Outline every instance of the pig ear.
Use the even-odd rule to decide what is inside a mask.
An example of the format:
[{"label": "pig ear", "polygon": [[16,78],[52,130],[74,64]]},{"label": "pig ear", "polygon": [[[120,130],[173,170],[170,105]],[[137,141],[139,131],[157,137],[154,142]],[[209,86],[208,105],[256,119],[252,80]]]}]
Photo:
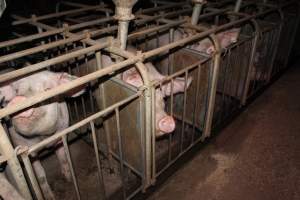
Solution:
[{"label": "pig ear", "polygon": [[[192,77],[189,77],[186,82],[185,79],[180,77],[179,77],[175,79],[174,78],[173,85],[173,94],[180,93],[180,92],[184,92],[186,86],[186,88],[187,90],[190,85],[192,81]],[[170,96],[171,94],[171,85],[172,85],[170,81],[167,85],[161,86],[163,87],[162,90],[164,91],[164,95],[166,96]]]},{"label": "pig ear", "polygon": [[214,53],[215,51],[215,50],[214,46],[211,46],[207,48],[206,53],[210,55]]},{"label": "pig ear", "polygon": [[14,89],[11,85],[6,85],[0,88],[0,98],[1,98],[0,100],[4,102],[8,102],[12,100],[16,95],[16,91]]},{"label": "pig ear", "polygon": [[[56,73],[57,77],[58,85],[64,84],[72,81],[73,80],[77,79],[79,77],[71,75],[67,73]],[[75,97],[77,97],[81,95],[85,92],[85,88],[84,90],[81,86],[80,88],[75,88],[68,92],[68,96]]]},{"label": "pig ear", "polygon": [[130,70],[126,71],[122,74],[122,79],[127,83],[136,87],[141,87],[143,85],[143,81],[141,77],[136,70],[134,71],[128,71]]}]

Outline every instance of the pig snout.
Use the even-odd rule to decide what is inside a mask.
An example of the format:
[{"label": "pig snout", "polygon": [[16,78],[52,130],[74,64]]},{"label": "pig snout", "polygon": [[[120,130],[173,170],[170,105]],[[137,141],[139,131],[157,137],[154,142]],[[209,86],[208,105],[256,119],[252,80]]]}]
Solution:
[{"label": "pig snout", "polygon": [[163,133],[170,133],[174,131],[175,129],[175,121],[173,117],[169,116],[166,116],[158,120],[158,122],[157,126],[160,132],[161,131]]},{"label": "pig snout", "polygon": [[[15,115],[14,118],[20,118],[20,117],[24,118],[28,118],[32,116],[34,111],[34,110],[35,109],[31,108],[29,109],[28,109],[22,112]],[[11,106],[19,103],[27,99],[25,96],[15,96],[8,104],[8,106]]]}]

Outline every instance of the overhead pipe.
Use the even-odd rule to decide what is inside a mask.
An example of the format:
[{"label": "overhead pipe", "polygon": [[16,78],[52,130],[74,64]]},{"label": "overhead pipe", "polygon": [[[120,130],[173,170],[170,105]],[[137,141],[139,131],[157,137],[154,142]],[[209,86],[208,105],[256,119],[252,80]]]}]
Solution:
[{"label": "overhead pipe", "polygon": [[203,9],[203,6],[208,2],[205,0],[193,0],[191,1],[195,4],[194,5],[192,16],[191,23],[192,25],[196,25],[198,24],[199,16],[201,13]]},{"label": "overhead pipe", "polygon": [[128,29],[130,20],[134,19],[134,15],[132,13],[132,9],[134,5],[138,0],[113,0],[114,3],[116,7],[115,10],[115,14],[114,18],[118,20],[119,21],[118,34],[118,39],[120,43],[120,48],[123,50],[125,50],[127,41]]}]

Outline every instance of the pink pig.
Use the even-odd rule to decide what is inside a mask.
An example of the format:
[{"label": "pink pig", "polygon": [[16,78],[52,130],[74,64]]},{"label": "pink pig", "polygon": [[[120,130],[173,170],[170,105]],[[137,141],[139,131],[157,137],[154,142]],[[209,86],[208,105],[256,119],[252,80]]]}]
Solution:
[{"label": "pink pig", "polygon": [[[176,126],[174,118],[165,112],[165,105],[164,98],[171,95],[171,82],[167,82],[167,84],[163,84],[161,88],[156,89],[155,109],[156,127],[156,136],[158,137],[174,131]],[[140,74],[135,67],[123,72],[121,79],[127,83],[136,87],[140,87],[144,84]],[[149,62],[145,64],[149,74],[150,81],[160,81],[165,78],[165,77],[156,70],[152,63]],[[184,78],[175,78],[173,82],[173,94],[184,92],[186,82]],[[106,67],[114,63],[109,56],[102,55],[103,66]],[[186,89],[189,87],[192,81],[192,77],[189,77],[187,81]],[[134,52],[136,51],[133,47],[128,47],[129,51]]]},{"label": "pink pig", "polygon": [[[156,89],[155,98],[156,96],[155,103],[155,107],[156,129],[156,136],[158,137],[163,135],[174,131],[176,126],[174,118],[165,112],[165,105],[164,98],[171,95],[172,88],[171,87],[171,82],[167,82],[169,83],[163,84],[161,88]],[[135,68],[131,68],[131,69],[124,72],[122,78],[124,81],[136,87],[142,87],[143,83],[141,76]],[[187,84],[184,78],[175,78],[173,82],[173,94],[184,92],[185,87],[188,88],[192,81],[192,77],[188,77]],[[157,71],[155,67],[150,63],[145,63],[148,71],[150,81],[162,81],[165,77]]]},{"label": "pink pig", "polygon": [[[69,126],[69,115],[66,103],[63,101],[58,101],[57,98],[54,102],[50,102],[45,105],[31,107],[13,115],[11,119],[12,125],[9,130],[14,145],[31,146],[54,134],[59,131],[63,130]],[[30,97],[68,82],[77,78],[66,73],[56,73],[48,71],[41,71],[6,84],[0,88],[0,96],[5,107],[6,106],[13,106],[20,103]],[[34,159],[32,163],[43,193],[46,199],[55,199],[54,195],[48,183],[47,184],[46,174],[43,167],[38,159]],[[48,146],[57,145],[56,154],[61,166],[62,173],[68,181],[71,181],[71,175],[64,149],[60,144],[61,140],[56,142]],[[77,89],[72,91],[67,94],[73,97],[80,95],[85,91],[82,89]]]},{"label": "pink pig", "polygon": [[[220,43],[221,48],[225,49],[230,45],[237,42],[239,35],[240,29],[238,28],[234,28],[229,30],[221,32],[217,34],[217,37]],[[215,51],[214,45],[212,43],[210,39],[206,37],[199,41],[189,45],[186,47],[200,52],[201,52],[205,53],[209,55],[213,54]],[[179,29],[174,31],[174,41],[177,41],[183,38],[184,38],[188,37],[192,35],[192,33],[181,29]],[[159,38],[159,44],[160,46],[167,45],[169,42],[169,33],[162,35]],[[149,49],[157,48],[156,47],[156,40],[154,39],[149,41],[148,45]]]}]

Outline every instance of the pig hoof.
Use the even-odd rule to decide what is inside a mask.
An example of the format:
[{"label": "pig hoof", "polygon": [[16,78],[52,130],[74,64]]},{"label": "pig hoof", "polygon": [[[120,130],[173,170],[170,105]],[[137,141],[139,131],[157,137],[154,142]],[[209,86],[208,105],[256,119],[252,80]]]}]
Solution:
[{"label": "pig hoof", "polygon": [[160,121],[159,119],[158,126],[160,130],[161,131],[165,133],[170,133],[174,131],[175,129],[175,122],[173,118],[174,117],[169,116],[165,116],[167,117],[163,117]]}]

